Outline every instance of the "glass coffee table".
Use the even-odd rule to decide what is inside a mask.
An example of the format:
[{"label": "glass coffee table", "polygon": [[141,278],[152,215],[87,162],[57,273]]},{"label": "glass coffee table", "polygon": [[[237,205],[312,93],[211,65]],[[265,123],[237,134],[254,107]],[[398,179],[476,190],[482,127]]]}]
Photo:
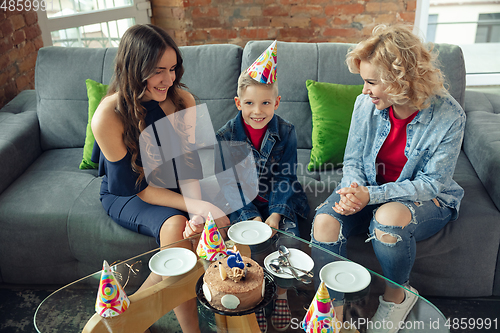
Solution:
[{"label": "glass coffee table", "polygon": [[[197,297],[196,287],[207,266],[205,260],[199,259],[191,270],[184,274],[170,277],[147,289],[136,292],[151,272],[148,264],[151,257],[163,249],[162,247],[118,263],[110,263],[111,269],[131,301],[129,308],[120,316],[104,319],[95,312],[95,304],[101,275],[100,271],[76,281],[56,291],[42,301],[35,313],[34,324],[38,333],[59,332],[134,332],[142,333],[149,325],[151,333],[162,332],[182,332],[171,309],[187,300]],[[352,324],[357,328],[351,330],[342,328],[346,332],[365,332],[378,306],[378,299],[389,281],[377,273],[367,270],[369,277],[364,289],[344,293],[345,303],[343,309],[344,322]],[[290,326],[282,332],[304,332],[301,323],[315,295],[320,281],[319,272],[321,267],[314,267],[313,283],[305,284],[290,276],[266,274],[277,286],[287,290],[288,301],[292,315]],[[307,241],[289,235],[278,230],[276,236],[256,245],[248,245],[230,241],[226,243],[231,248],[233,242],[242,255],[251,257],[263,267],[268,266],[269,259],[276,255],[278,245],[282,244],[291,249],[292,255],[302,255],[301,262],[311,260],[311,250],[314,245]],[[228,316],[211,311],[198,293],[198,313],[201,332],[260,333],[254,313]],[[404,322],[400,323],[400,332],[449,332],[444,315],[432,304],[419,295],[418,300]],[[264,309],[267,319],[269,333],[277,332],[271,323],[270,316],[274,302],[267,300]],[[350,263],[345,259],[317,247],[326,256],[331,257],[331,262]],[[138,316],[142,319],[139,324],[136,320],[127,321],[128,317]],[[188,240],[195,244],[199,238],[193,237]],[[177,243],[167,247],[176,247]]]}]

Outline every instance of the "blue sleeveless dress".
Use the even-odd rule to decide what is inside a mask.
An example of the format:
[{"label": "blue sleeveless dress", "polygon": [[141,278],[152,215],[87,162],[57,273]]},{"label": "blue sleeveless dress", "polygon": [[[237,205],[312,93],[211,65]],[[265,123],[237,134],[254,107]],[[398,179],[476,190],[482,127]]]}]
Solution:
[{"label": "blue sleeveless dress", "polygon": [[[164,222],[169,218],[175,215],[182,215],[189,219],[187,212],[170,207],[153,205],[145,202],[136,195],[148,186],[148,182],[145,177],[140,183],[136,184],[138,176],[131,168],[131,155],[129,151],[121,160],[114,162],[108,161],[95,141],[91,160],[99,164],[98,175],[103,177],[100,192],[100,200],[107,213],[116,223],[128,229],[149,236],[154,237],[160,246],[159,232]],[[175,132],[173,127],[166,117],[161,123],[161,127],[154,124],[166,116],[156,100],[140,103],[147,109],[146,126],[152,125],[155,136],[157,146],[163,150],[168,147],[162,147],[157,131],[165,131],[170,140],[163,140],[165,145],[169,145],[169,150],[175,152],[176,158],[165,161],[154,173],[157,177],[168,178],[175,181],[168,181],[170,190],[181,193],[176,181],[190,179],[203,179],[202,168],[198,153],[192,148],[188,159],[180,153],[180,139]],[[141,156],[137,156],[137,164],[142,166]],[[162,182],[155,182],[156,186]],[[164,138],[165,134],[159,136]]]}]

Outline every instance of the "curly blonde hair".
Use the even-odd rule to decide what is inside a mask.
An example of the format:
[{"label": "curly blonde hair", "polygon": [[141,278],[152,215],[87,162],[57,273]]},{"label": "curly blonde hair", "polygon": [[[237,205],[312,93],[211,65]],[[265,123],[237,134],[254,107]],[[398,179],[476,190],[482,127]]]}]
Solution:
[{"label": "curly blonde hair", "polygon": [[367,61],[378,69],[378,74],[382,84],[386,86],[385,91],[392,103],[399,105],[407,104],[420,110],[424,109],[430,105],[432,97],[436,95],[442,95],[446,92],[443,75],[438,67],[437,58],[437,52],[433,52],[433,44],[426,47],[418,37],[412,33],[408,27],[400,25],[391,26],[379,25],[373,29],[372,36],[357,45],[347,53],[346,62],[351,73],[359,73],[361,61]]}]

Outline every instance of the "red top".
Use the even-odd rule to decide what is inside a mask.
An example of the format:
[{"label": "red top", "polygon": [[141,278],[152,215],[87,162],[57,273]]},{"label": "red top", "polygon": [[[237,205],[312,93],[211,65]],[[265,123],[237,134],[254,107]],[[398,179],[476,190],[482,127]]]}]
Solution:
[{"label": "red top", "polygon": [[248,137],[256,149],[260,151],[263,139],[265,135],[268,125],[261,129],[255,129],[253,128],[249,125],[242,119],[242,120],[247,137]]},{"label": "red top", "polygon": [[[246,123],[245,122],[242,117],[242,121],[244,126],[245,132],[247,136],[250,140],[254,146],[259,152],[263,141],[263,139],[267,130],[268,125],[261,129],[255,129]],[[267,202],[269,201],[265,199],[258,195],[256,199],[262,202]]]},{"label": "red top", "polygon": [[395,118],[392,106],[389,109],[389,116],[391,125],[391,129],[377,156],[376,162],[377,172],[377,182],[382,184],[384,183],[396,181],[400,174],[408,158],[404,154],[407,136],[406,135],[406,126],[414,119],[418,112],[418,110],[406,119],[399,119]]}]

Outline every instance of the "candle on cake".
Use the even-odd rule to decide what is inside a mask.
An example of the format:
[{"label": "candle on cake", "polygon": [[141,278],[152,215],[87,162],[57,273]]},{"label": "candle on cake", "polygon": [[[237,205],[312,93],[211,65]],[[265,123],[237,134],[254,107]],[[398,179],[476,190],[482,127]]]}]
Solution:
[{"label": "candle on cake", "polygon": [[227,264],[230,268],[230,272],[226,275],[233,281],[238,282],[242,279],[244,279],[246,275],[246,270],[245,265],[239,251],[237,249],[235,245],[232,250],[227,250],[228,257],[227,260]]}]

